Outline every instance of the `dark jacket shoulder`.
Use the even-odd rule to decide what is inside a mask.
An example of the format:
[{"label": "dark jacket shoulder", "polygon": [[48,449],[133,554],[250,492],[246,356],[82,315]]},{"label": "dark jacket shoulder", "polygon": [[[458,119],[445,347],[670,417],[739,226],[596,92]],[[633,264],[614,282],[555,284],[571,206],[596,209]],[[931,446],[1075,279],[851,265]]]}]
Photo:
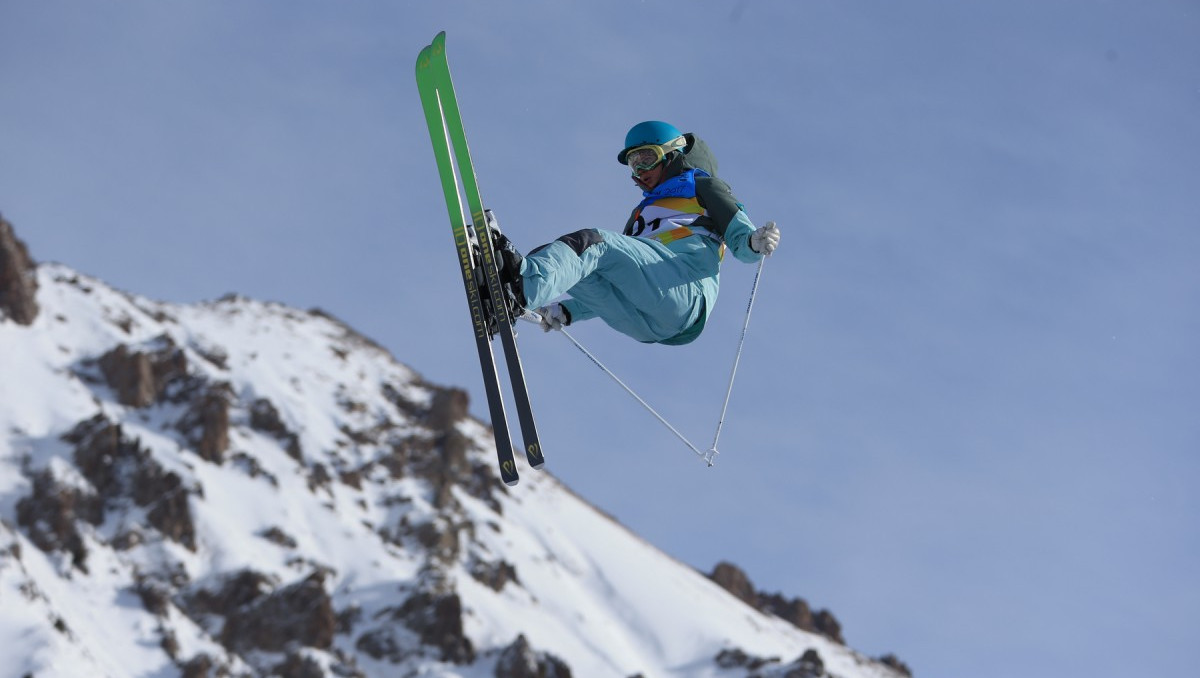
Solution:
[{"label": "dark jacket shoulder", "polygon": [[[691,132],[684,135],[688,143],[681,154],[677,154],[668,162],[666,176],[672,177],[691,169],[698,169],[708,173],[708,177],[696,176],[696,197],[701,206],[705,208],[706,214],[697,219],[696,225],[701,226],[723,237],[727,226],[742,207],[733,194],[728,184],[717,177],[717,159],[705,141]],[[630,234],[636,209],[626,224],[625,233]]]},{"label": "dark jacket shoulder", "polygon": [[702,170],[711,176],[716,178],[718,165],[717,160],[706,142],[692,133],[683,135],[688,143],[683,152],[681,160],[682,164],[678,171],[681,172],[689,168],[694,168]]}]

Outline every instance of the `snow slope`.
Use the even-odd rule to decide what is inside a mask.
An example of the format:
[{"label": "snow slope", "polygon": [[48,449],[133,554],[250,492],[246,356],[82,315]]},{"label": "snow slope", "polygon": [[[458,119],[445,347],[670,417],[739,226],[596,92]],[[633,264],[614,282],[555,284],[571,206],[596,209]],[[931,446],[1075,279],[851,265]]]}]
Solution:
[{"label": "snow slope", "polygon": [[[551,475],[522,467],[521,484],[507,489],[496,478],[490,428],[466,415],[455,390],[431,385],[379,347],[327,315],[236,297],[192,306],[167,304],[120,292],[61,265],[42,264],[38,270],[40,315],[30,327],[0,321],[0,677],[238,675],[436,676],[555,675],[553,667],[568,667],[573,676],[711,677],[836,675],[845,678],[884,678],[898,675],[893,669],[747,606],[698,572],[670,558],[576,496]],[[128,355],[172,356],[185,365],[147,405],[125,405],[102,359],[120,345]],[[120,442],[98,467],[83,449],[95,429]],[[225,433],[216,449],[199,442],[196,431]],[[148,478],[171,490],[147,498]],[[196,415],[215,397],[221,416]],[[821,659],[817,665],[797,661],[809,649]],[[519,653],[518,634],[530,647]]]}]

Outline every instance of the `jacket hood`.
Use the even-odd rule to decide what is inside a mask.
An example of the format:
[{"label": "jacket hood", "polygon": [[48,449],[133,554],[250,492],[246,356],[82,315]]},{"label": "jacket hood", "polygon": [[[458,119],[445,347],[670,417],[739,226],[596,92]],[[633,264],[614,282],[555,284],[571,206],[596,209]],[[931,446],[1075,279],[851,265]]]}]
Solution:
[{"label": "jacket hood", "polygon": [[681,154],[676,154],[668,163],[666,176],[672,177],[693,168],[702,170],[713,177],[717,177],[717,160],[705,141],[701,139],[691,132],[683,135],[688,143]]}]

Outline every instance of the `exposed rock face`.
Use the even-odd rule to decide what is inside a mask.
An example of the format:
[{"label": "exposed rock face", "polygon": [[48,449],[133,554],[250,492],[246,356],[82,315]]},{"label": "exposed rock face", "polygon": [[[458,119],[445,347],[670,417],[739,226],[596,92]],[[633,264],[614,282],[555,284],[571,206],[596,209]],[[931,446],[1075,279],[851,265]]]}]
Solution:
[{"label": "exposed rock face", "polygon": [[520,585],[520,583],[515,566],[506,561],[489,562],[478,560],[471,564],[470,573],[473,578],[497,592],[502,590],[509,582]]},{"label": "exposed rock face", "polygon": [[833,615],[827,610],[812,611],[807,602],[799,598],[787,598],[777,593],[771,594],[759,594],[760,609],[786,620],[801,629],[816,632],[841,644],[845,644],[841,631],[841,625]]},{"label": "exposed rock face", "polygon": [[196,551],[195,530],[187,492],[180,477],[175,472],[166,472],[157,464],[145,465],[136,476],[133,495],[134,500],[139,506],[148,507],[147,522],[168,538],[183,545],[192,551]]},{"label": "exposed rock face", "polygon": [[828,610],[823,610],[813,613],[807,602],[800,598],[787,598],[777,593],[768,594],[757,591],[745,573],[735,565],[723,561],[715,567],[709,578],[743,601],[758,610],[772,614],[788,621],[800,629],[820,634],[836,642],[844,644],[840,624]]},{"label": "exposed rock face", "polygon": [[18,324],[27,326],[32,324],[38,315],[39,309],[36,299],[37,288],[36,265],[30,257],[24,243],[17,238],[11,224],[0,215],[0,319],[11,318]]},{"label": "exposed rock face", "polygon": [[419,593],[409,598],[397,612],[396,616],[403,621],[406,626],[418,634],[422,643],[440,649],[442,660],[459,664],[473,663],[475,656],[474,646],[466,636],[463,625],[463,612],[461,600],[456,592],[442,594],[430,593]]},{"label": "exposed rock face", "polygon": [[717,564],[708,577],[739,599],[757,609],[759,604],[757,592],[745,573],[737,566],[727,562],[722,562]]},{"label": "exposed rock face", "polygon": [[250,426],[256,430],[269,434],[284,444],[287,452],[292,458],[298,461],[302,459],[302,451],[298,436],[287,427],[277,409],[271,401],[261,397],[250,405]]},{"label": "exposed rock face", "polygon": [[[301,581],[278,588],[271,577],[252,570],[243,570],[225,579],[223,584],[215,590],[202,589],[180,597],[181,608],[192,618],[202,622],[217,616],[224,619],[220,637],[221,643],[232,652],[241,653],[257,651],[282,652],[296,645],[324,649],[331,647],[337,623],[331,599],[324,587],[325,574],[317,570]],[[296,665],[297,671],[302,667],[302,662]]]},{"label": "exposed rock face", "polygon": [[309,657],[291,652],[283,662],[273,668],[271,675],[281,678],[326,678],[326,674],[320,663]]},{"label": "exposed rock face", "polygon": [[[63,438],[75,446],[74,461],[87,484],[65,482],[48,469],[32,475],[33,492],[17,503],[17,523],[25,527],[32,541],[44,551],[51,552],[62,550],[71,554],[73,565],[86,572],[87,549],[79,530],[79,520],[99,527],[109,508],[132,505],[146,510],[146,522],[168,538],[195,551],[195,530],[188,501],[189,493],[176,473],[167,471],[133,440],[123,437],[120,426],[99,415],[78,425]],[[129,535],[121,535],[113,542],[118,548],[129,539]]]},{"label": "exposed rock face", "polygon": [[121,494],[123,485],[123,476],[130,462],[136,462],[141,450],[124,442],[120,426],[111,422],[103,415],[97,415],[91,419],[79,423],[63,437],[66,441],[75,444],[74,459],[77,467],[103,497],[115,498]]},{"label": "exposed rock face", "polygon": [[84,572],[88,572],[86,564],[88,552],[76,522],[81,519],[95,525],[103,521],[103,501],[96,495],[64,483],[47,470],[33,476],[33,491],[31,495],[20,500],[17,505],[17,519],[35,545],[46,552],[65,551],[71,554],[72,564]]},{"label": "exposed rock face", "polygon": [[[185,434],[200,457],[213,463],[222,464],[229,445],[229,408],[233,395],[226,383],[208,383],[203,379],[188,375],[188,355],[164,334],[151,342],[149,346],[138,348],[120,345],[105,353],[98,362],[101,373],[121,404],[142,409],[163,401],[188,403],[189,407],[177,424],[177,429]],[[282,426],[269,402],[263,401],[256,411],[256,422],[261,425]],[[298,452],[298,441],[292,440],[293,445]],[[269,421],[274,414],[275,422]]]},{"label": "exposed rock face", "polygon": [[465,390],[454,388],[446,388],[436,392],[432,400],[431,406],[426,418],[426,424],[431,428],[437,430],[447,430],[455,423],[466,418],[469,412],[469,396]]},{"label": "exposed rock face", "polygon": [[494,673],[495,678],[571,678],[572,674],[570,668],[559,658],[548,653],[534,651],[522,633],[513,643],[503,650],[497,662]]},{"label": "exposed rock face", "polygon": [[201,458],[216,464],[223,464],[224,456],[229,447],[229,406],[232,395],[227,385],[218,384],[211,387],[192,401],[191,407],[178,424],[178,428],[187,435]]},{"label": "exposed rock face", "polygon": [[718,666],[725,669],[739,669],[748,670],[750,676],[763,675],[759,672],[765,668],[774,676],[785,678],[834,678],[825,671],[824,662],[816,650],[809,647],[799,658],[786,665],[782,665],[779,657],[759,657],[751,655],[740,649],[723,649],[713,660]]},{"label": "exposed rock face", "polygon": [[[398,664],[415,655],[426,655],[431,649],[440,661],[463,665],[473,663],[476,658],[475,648],[464,630],[462,601],[457,593],[441,584],[427,582],[425,588],[412,593],[399,607],[388,608],[375,617],[379,622],[358,637],[355,647],[375,659]],[[439,575],[430,570],[436,580]]]},{"label": "exposed rock face", "polygon": [[800,658],[793,663],[793,668],[785,675],[789,678],[819,678],[826,675],[825,669],[823,661],[815,649],[807,649]]},{"label": "exposed rock face", "polygon": [[[756,590],[746,574],[737,566],[727,562],[720,562],[708,577],[751,607],[784,619],[800,629],[822,635],[839,644],[845,644],[840,623],[828,610],[812,611],[807,602],[800,598],[787,598],[777,593],[764,593]],[[819,678],[826,675],[823,663],[816,651],[811,649],[789,666],[783,675],[787,678]],[[752,658],[740,650],[722,651],[717,658],[718,664],[724,666],[748,666],[755,668],[777,660]],[[908,666],[894,655],[888,654],[877,660],[904,675],[912,676]]]},{"label": "exposed rock face", "polygon": [[327,649],[332,645],[336,622],[331,599],[324,588],[324,575],[318,571],[303,580],[282,588],[234,609],[227,619],[222,638],[223,644],[235,651],[262,650],[272,652],[284,651],[290,643],[298,643],[303,646]]},{"label": "exposed rock face", "polygon": [[226,577],[220,587],[215,589],[200,589],[182,598],[182,606],[189,616],[197,619],[209,614],[227,618],[241,608],[250,604],[266,595],[276,584],[269,576],[246,568]]},{"label": "exposed rock face", "polygon": [[103,519],[104,507],[131,500],[133,504],[147,510],[146,521],[164,535],[195,551],[195,530],[189,502],[189,491],[178,474],[164,469],[137,440],[131,440],[124,436],[120,425],[112,423],[101,414],[78,425],[63,438],[75,444],[74,459],[80,471],[96,490],[102,501],[98,523]]},{"label": "exposed rock face", "polygon": [[536,656],[523,634],[518,636],[514,643],[503,651],[497,663],[494,674],[498,678],[538,678],[539,668]]},{"label": "exposed rock face", "polygon": [[879,662],[894,669],[898,672],[906,676],[912,676],[912,672],[910,668],[906,663],[902,661],[894,654],[887,654],[879,658]]},{"label": "exposed rock face", "polygon": [[148,407],[162,396],[171,382],[187,375],[187,357],[168,337],[161,337],[153,349],[146,351],[134,350],[125,345],[120,345],[100,357],[99,365],[109,385],[115,391],[119,403],[134,407]]}]

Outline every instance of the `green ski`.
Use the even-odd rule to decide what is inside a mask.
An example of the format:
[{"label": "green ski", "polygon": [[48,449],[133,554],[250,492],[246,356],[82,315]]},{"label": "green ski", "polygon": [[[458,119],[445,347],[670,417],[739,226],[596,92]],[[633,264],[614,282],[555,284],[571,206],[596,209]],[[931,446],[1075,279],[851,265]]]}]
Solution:
[{"label": "green ski", "polygon": [[[491,340],[499,333],[512,388],[528,464],[539,469],[544,462],[513,329],[515,318],[505,299],[492,244],[492,234],[482,201],[445,53],[445,32],[441,32],[419,54],[416,63],[416,78],[433,148],[459,260],[486,390],[502,479],[509,486],[519,481]],[[464,210],[464,196],[470,215],[469,223]]]}]

